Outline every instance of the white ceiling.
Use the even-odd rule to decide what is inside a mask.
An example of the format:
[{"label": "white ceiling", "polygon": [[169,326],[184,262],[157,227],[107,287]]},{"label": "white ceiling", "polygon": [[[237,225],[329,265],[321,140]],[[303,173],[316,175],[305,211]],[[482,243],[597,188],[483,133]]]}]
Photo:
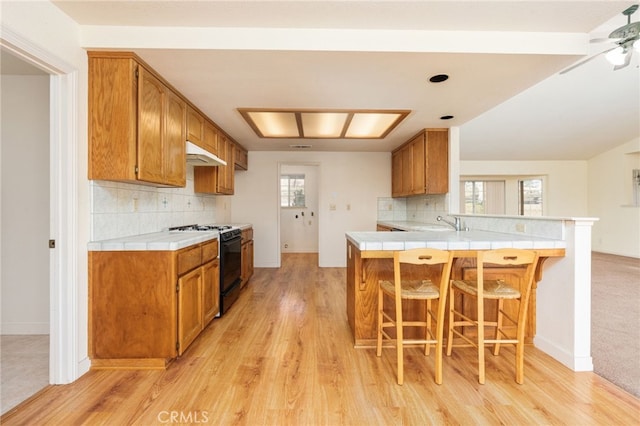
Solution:
[{"label": "white ceiling", "polygon": [[[348,1],[53,1],[58,7],[81,25],[81,44],[88,49],[133,50],[227,132],[250,150],[288,150],[290,144],[311,143],[316,151],[389,151],[423,128],[461,126],[461,159],[466,160],[584,160],[639,136],[640,130],[640,78],[637,53],[630,67],[614,72],[602,56],[561,76],[558,71],[610,45],[589,45],[590,37],[601,37],[627,22],[621,12],[634,1]],[[275,140],[258,138],[236,110],[243,107],[330,109],[411,109],[411,115],[384,140]],[[439,72],[451,75],[447,82],[437,85],[428,83],[428,77]],[[445,114],[455,115],[452,121],[439,120]]]}]

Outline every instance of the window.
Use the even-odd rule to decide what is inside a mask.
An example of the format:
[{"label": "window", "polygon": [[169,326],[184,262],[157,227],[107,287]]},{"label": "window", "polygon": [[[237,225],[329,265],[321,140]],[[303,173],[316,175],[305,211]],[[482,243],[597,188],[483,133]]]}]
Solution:
[{"label": "window", "polygon": [[281,204],[281,207],[305,207],[305,174],[283,174],[280,178]]},{"label": "window", "polygon": [[479,181],[471,180],[461,182],[461,212],[468,214],[505,214],[505,181]]},{"label": "window", "polygon": [[542,179],[527,179],[527,180],[518,180],[519,196],[519,214],[525,216],[543,216],[542,191]]}]

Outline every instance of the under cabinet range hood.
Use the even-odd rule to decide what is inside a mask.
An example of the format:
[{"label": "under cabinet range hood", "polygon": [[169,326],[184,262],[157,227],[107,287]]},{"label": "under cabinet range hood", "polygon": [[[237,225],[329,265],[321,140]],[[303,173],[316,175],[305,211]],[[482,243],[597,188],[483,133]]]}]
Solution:
[{"label": "under cabinet range hood", "polygon": [[186,141],[186,162],[195,166],[225,166],[228,164],[226,162],[215,155],[211,153],[189,141]]}]

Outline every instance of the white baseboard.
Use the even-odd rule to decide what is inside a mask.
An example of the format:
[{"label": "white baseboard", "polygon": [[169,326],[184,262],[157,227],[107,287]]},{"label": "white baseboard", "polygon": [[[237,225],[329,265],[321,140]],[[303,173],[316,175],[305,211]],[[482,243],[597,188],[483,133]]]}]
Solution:
[{"label": "white baseboard", "polygon": [[552,357],[567,367],[576,372],[585,371],[593,371],[593,361],[591,356],[583,357],[579,357],[574,355],[550,341],[538,336],[534,337],[534,346]]},{"label": "white baseboard", "polygon": [[49,323],[2,323],[0,334],[5,335],[48,335],[50,332],[50,327]]}]

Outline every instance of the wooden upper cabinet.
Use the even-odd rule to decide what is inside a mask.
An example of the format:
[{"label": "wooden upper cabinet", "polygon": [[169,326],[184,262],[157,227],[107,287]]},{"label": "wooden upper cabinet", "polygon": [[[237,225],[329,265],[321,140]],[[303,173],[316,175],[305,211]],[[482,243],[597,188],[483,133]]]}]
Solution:
[{"label": "wooden upper cabinet", "polygon": [[134,54],[125,52],[89,52],[89,179],[134,182],[160,186],[184,187],[186,183],[186,159],[185,152],[186,130],[186,102],[165,83],[161,78],[142,63]]},{"label": "wooden upper cabinet", "polygon": [[187,110],[187,140],[208,151],[217,156],[217,144],[218,131],[216,128],[213,123],[212,123],[192,107],[188,105]]},{"label": "wooden upper cabinet", "polygon": [[412,156],[411,171],[413,184],[411,190],[411,195],[426,194],[426,166],[425,143],[425,135],[423,134],[414,139],[410,144],[410,148],[412,152]]},{"label": "wooden upper cabinet", "polygon": [[218,193],[229,195],[233,195],[234,191],[234,143],[228,139],[225,135],[220,134],[218,137],[218,155],[228,164],[225,166],[218,166]]},{"label": "wooden upper cabinet", "polygon": [[448,192],[448,129],[426,129],[392,152],[392,197],[403,197],[415,195],[434,194],[443,194]]},{"label": "wooden upper cabinet", "polygon": [[425,146],[426,169],[425,170],[425,194],[444,194],[448,192],[449,188],[449,164],[448,160],[449,156],[449,136],[448,129],[427,129],[426,133]]},{"label": "wooden upper cabinet", "polygon": [[163,151],[165,154],[164,172],[165,181],[175,186],[185,187],[186,183],[186,128],[185,124],[186,112],[186,104],[182,99],[169,90],[166,95],[166,109],[164,135],[163,140],[165,145]]},{"label": "wooden upper cabinet", "polygon": [[138,67],[138,86],[139,105],[138,112],[138,178],[144,181],[161,183],[163,179],[164,167],[163,168],[164,156],[162,142],[164,114],[163,108],[164,86],[160,81],[142,67]]},{"label": "wooden upper cabinet", "polygon": [[196,193],[220,194],[227,195],[233,195],[234,191],[234,147],[235,143],[219,131],[217,140],[218,144],[217,149],[217,156],[226,162],[226,166],[209,167],[205,166],[198,166],[194,167],[194,189]]},{"label": "wooden upper cabinet", "polygon": [[200,113],[190,106],[187,109],[187,140],[205,149],[204,142],[205,144],[204,135],[204,129],[205,119]]},{"label": "wooden upper cabinet", "polygon": [[234,162],[236,170],[248,170],[248,153],[245,148],[238,144],[234,144],[235,157]]},{"label": "wooden upper cabinet", "polygon": [[205,121],[204,126],[204,139],[203,148],[217,156],[218,154],[218,132],[215,126],[208,121]]},{"label": "wooden upper cabinet", "polygon": [[402,181],[403,183],[402,174],[402,150],[392,152],[392,196],[400,196],[402,193]]}]

